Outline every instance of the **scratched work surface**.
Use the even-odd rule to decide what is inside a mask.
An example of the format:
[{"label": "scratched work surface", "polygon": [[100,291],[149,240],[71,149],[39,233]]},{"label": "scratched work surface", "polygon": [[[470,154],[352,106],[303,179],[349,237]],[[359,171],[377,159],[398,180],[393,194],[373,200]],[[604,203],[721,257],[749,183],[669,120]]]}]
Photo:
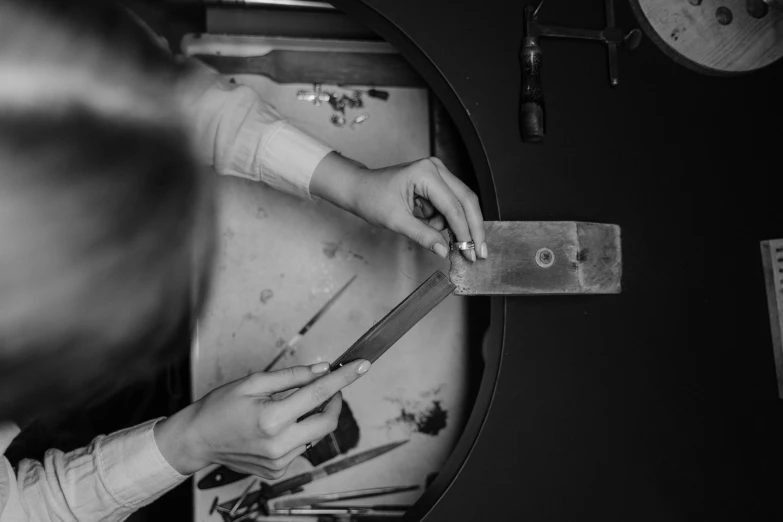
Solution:
[{"label": "scratched work surface", "polygon": [[[333,360],[437,269],[448,270],[448,264],[404,238],[376,228],[328,204],[303,201],[246,180],[222,177],[220,183],[221,208],[220,251],[213,297],[199,324],[193,359],[194,398],[198,398],[219,385],[265,368],[283,342],[291,338],[336,290],[356,274],[358,278],[304,338],[293,357],[281,360],[277,367]],[[420,484],[421,490],[385,497],[347,502],[351,504],[412,504],[422,492],[427,475],[438,471],[459,437],[466,413],[468,343],[466,343],[465,298],[450,296],[375,363],[369,374],[343,392],[360,428],[359,445],[348,454],[410,437],[409,443],[384,456],[304,487],[306,493],[336,492],[380,486]],[[263,77],[243,76],[235,79],[256,89],[290,121],[345,154],[373,167],[397,164],[429,155],[427,95],[424,90],[391,88],[388,102],[366,98],[364,109],[346,111],[349,122],[360,113],[370,117],[356,128],[337,128],[329,121],[334,112],[327,103],[319,107],[295,99],[298,89],[313,90],[311,85],[277,85]],[[215,496],[222,502],[238,497],[250,481],[246,480],[206,491],[195,489],[196,521],[220,521],[219,514],[207,514]],[[288,476],[311,469],[310,463],[300,458],[291,467]],[[339,91],[336,87],[324,86],[324,90]]]}]

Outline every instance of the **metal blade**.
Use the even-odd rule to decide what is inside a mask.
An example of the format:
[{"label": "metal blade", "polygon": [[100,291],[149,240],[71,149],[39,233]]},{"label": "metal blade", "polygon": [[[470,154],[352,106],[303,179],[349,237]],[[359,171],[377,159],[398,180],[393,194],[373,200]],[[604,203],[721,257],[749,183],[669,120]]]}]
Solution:
[{"label": "metal blade", "polygon": [[270,515],[288,516],[335,517],[342,519],[353,516],[372,519],[391,518],[397,519],[403,517],[404,511],[388,510],[376,510],[371,507],[356,507],[334,508],[318,507],[320,508],[306,508],[276,509],[268,511]]},{"label": "metal blade", "polygon": [[288,494],[294,490],[312,482],[357,465],[379,456],[408,442],[408,440],[404,440],[370,449],[342,459],[333,463],[292,477],[276,484],[269,486],[269,499]]},{"label": "metal blade", "polygon": [[437,271],[431,276],[402,302],[371,328],[360,338],[341,356],[332,365],[332,370],[336,369],[343,365],[359,359],[364,359],[373,363],[436,306],[457,288],[441,271]]},{"label": "metal blade", "polygon": [[330,475],[357,465],[373,459],[407,443],[409,440],[399,441],[381,446],[368,450],[363,451],[330,464],[326,465],[322,468],[327,475]]},{"label": "metal blade", "polygon": [[410,485],[406,486],[400,486],[371,488],[345,492],[329,493],[285,498],[277,501],[269,509],[289,509],[299,507],[316,505],[327,502],[366,498],[410,491],[418,489],[419,485]]}]

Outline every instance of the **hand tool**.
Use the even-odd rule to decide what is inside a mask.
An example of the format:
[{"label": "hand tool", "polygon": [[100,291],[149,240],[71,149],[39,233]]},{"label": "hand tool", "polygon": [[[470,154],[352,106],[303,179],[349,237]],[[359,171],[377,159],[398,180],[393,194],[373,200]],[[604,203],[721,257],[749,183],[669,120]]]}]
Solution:
[{"label": "hand tool", "polygon": [[250,491],[255,485],[258,481],[252,481],[246,488],[243,492],[238,500],[234,505],[229,512],[229,517],[233,517],[241,504],[245,499]]},{"label": "hand tool", "polygon": [[206,490],[236,482],[249,476],[251,476],[245,473],[235,471],[221,465],[209,473],[198,482],[197,485],[198,489]]},{"label": "hand tool", "polygon": [[342,406],[339,416],[337,429],[312,446],[309,450],[302,454],[302,457],[309,461],[314,467],[322,464],[330,460],[355,448],[359,442],[360,432],[358,424],[354,416],[351,408],[347,400],[343,397]]},{"label": "hand tool", "polygon": [[280,499],[268,505],[270,510],[289,509],[310,506],[315,506],[329,502],[367,498],[411,491],[419,489],[419,485],[409,485],[407,486],[399,486],[370,488],[352,491],[311,495],[295,496]]},{"label": "hand tool", "polygon": [[367,90],[357,90],[358,93],[365,94],[370,97],[378,99],[382,101],[387,101],[390,95],[388,91],[385,91],[371,88]]},{"label": "hand tool", "polygon": [[[454,291],[455,287],[442,272],[436,271],[400,304],[392,310],[382,319],[374,325],[337,359],[331,365],[331,372],[346,364],[359,359],[364,359],[373,363],[439,303]],[[323,411],[324,403],[300,417],[297,421],[301,421],[312,415]]]},{"label": "hand tool", "polygon": [[538,40],[542,36],[551,37],[599,41],[607,44],[610,84],[617,87],[619,81],[619,73],[617,59],[617,50],[620,45],[630,50],[636,49],[641,39],[641,33],[637,28],[627,33],[615,27],[615,22],[613,0],[605,0],[606,27],[602,30],[596,30],[539,24],[537,15],[545,0],[541,0],[537,7],[527,6],[524,12],[524,38],[520,58],[522,70],[522,87],[520,101],[520,128],[523,141],[534,143],[542,141],[545,134],[545,119],[544,96],[541,81],[541,71],[543,56]]},{"label": "hand tool", "polygon": [[357,277],[355,274],[351,279],[340,288],[292,338],[281,348],[279,352],[268,365],[264,368],[264,372],[270,371],[281,358],[287,354],[293,354],[296,346],[304,336],[324,314],[328,310],[353,282]]},{"label": "hand tool", "polygon": [[[238,510],[244,510],[242,516],[257,505],[259,510],[269,500],[285,495],[300,491],[303,486],[312,482],[326,477],[376,458],[397,448],[409,442],[409,440],[403,440],[384,445],[360,452],[337,461],[298,475],[274,484],[262,483],[259,489],[246,495],[246,498],[239,503]],[[236,499],[219,504],[218,506],[230,510],[235,506]],[[233,519],[224,517],[228,522]],[[221,515],[227,514],[221,511]]]},{"label": "hand tool", "polygon": [[358,516],[378,518],[401,518],[407,509],[394,510],[382,509],[376,509],[372,506],[367,507],[354,507],[332,508],[325,507],[315,508],[274,509],[269,511],[269,515],[314,516],[332,516],[341,517],[354,515]]},{"label": "hand tool", "polygon": [[370,508],[374,510],[381,511],[407,511],[412,506],[408,505],[397,504],[383,505],[361,506],[338,505],[334,504],[325,504],[323,505],[315,505],[310,507],[317,509],[323,508],[342,509]]}]

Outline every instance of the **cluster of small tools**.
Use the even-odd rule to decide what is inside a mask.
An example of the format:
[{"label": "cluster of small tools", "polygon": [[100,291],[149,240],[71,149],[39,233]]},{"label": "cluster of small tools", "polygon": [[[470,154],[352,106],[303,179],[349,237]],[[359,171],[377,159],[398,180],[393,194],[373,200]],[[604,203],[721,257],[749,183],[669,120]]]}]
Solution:
[{"label": "cluster of small tools", "polygon": [[335,112],[330,119],[332,124],[338,127],[343,127],[347,125],[352,129],[369,119],[369,115],[365,112],[361,113],[354,117],[352,121],[348,122],[350,118],[346,118],[346,109],[357,110],[364,108],[364,104],[363,95],[383,101],[388,101],[389,96],[388,92],[375,89],[361,90],[355,90],[349,95],[323,91],[321,84],[315,84],[312,91],[297,91],[297,100],[312,102],[315,106],[319,106],[327,102]]},{"label": "cluster of small tools", "polygon": [[[312,482],[378,457],[408,442],[404,440],[369,449],[274,484],[261,483],[259,487],[253,491],[259,481],[253,480],[238,498],[221,503],[216,496],[213,502],[209,514],[219,513],[224,522],[262,521],[267,517],[294,516],[311,516],[318,520],[343,521],[401,518],[410,506],[404,505],[379,505],[365,506],[337,505],[333,502],[375,497],[416,490],[419,485],[410,485],[372,488],[336,493],[301,495],[295,495],[303,491],[303,486]],[[233,482],[233,477],[211,477],[215,473],[225,473],[225,470],[216,470],[199,482],[198,487],[203,490],[215,484],[227,484]],[[243,474],[228,471],[238,477],[244,478]]]}]

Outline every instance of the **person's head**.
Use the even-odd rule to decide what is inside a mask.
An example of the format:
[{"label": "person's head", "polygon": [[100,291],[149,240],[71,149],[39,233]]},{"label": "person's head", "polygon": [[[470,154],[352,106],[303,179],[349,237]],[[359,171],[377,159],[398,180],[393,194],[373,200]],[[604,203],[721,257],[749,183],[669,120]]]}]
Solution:
[{"label": "person's head", "polygon": [[148,369],[162,357],[161,350],[203,299],[208,280],[214,227],[210,176],[195,160],[190,134],[173,93],[182,73],[170,58],[124,11],[105,1],[0,0],[0,420],[25,418],[58,406],[62,401],[82,400],[102,386]]}]

